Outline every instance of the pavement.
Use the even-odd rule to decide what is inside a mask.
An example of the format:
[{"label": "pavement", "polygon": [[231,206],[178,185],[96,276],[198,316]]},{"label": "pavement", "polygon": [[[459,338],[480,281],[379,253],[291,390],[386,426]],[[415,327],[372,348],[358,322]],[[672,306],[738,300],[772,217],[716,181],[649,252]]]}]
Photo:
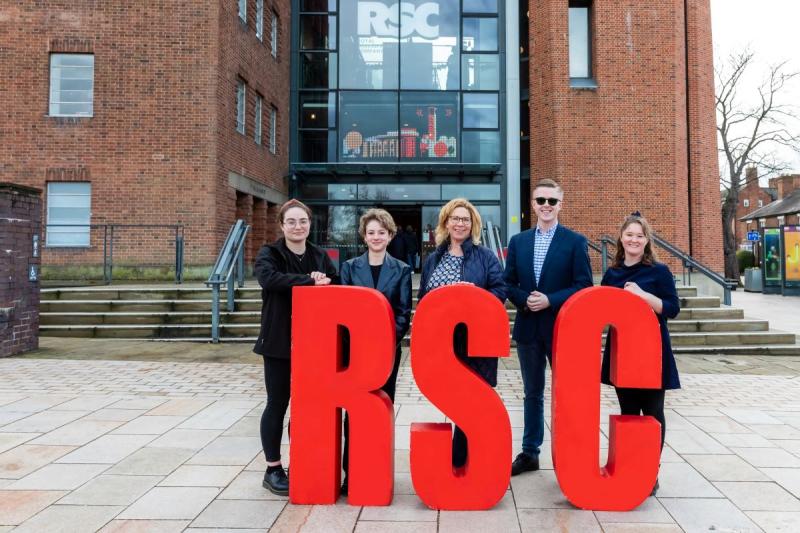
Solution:
[{"label": "pavement", "polygon": [[[265,465],[258,434],[265,397],[261,359],[250,352],[250,345],[63,339],[42,339],[40,349],[25,356],[0,360],[0,532],[238,531],[409,532],[485,531],[668,532],[691,531],[800,531],[800,357],[679,356],[683,389],[666,393],[667,435],[659,477],[661,490],[628,514],[577,510],[563,497],[553,473],[548,429],[541,456],[542,470],[513,478],[504,499],[491,511],[453,512],[430,510],[416,497],[409,473],[409,439],[411,422],[445,422],[445,417],[422,396],[412,380],[407,351],[399,374],[396,407],[395,496],[391,507],[350,507],[342,497],[334,506],[296,506],[260,487]],[[515,356],[501,361],[497,391],[510,413],[515,453],[520,445],[522,426],[522,385]],[[788,311],[769,299],[746,303],[746,315],[773,320],[778,314],[790,315],[781,329],[796,328],[797,300],[789,300]],[[618,411],[614,390],[604,386],[601,393],[601,462],[605,463],[609,415]],[[545,403],[549,422],[549,377]]]}]

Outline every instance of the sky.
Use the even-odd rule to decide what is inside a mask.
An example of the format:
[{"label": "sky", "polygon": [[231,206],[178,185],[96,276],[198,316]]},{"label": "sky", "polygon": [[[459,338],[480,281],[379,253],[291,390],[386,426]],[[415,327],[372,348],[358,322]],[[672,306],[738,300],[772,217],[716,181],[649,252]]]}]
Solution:
[{"label": "sky", "polygon": [[[716,64],[720,60],[749,46],[750,50],[754,52],[756,62],[751,75],[740,93],[743,102],[753,102],[759,96],[755,91],[758,82],[763,79],[765,69],[771,64],[789,60],[789,70],[800,71],[800,0],[711,0],[713,40]],[[788,150],[778,151],[778,156],[790,165],[789,173],[800,173],[800,156]],[[784,92],[784,102],[795,104],[800,115],[800,79]],[[792,126],[793,132],[800,133],[800,119]]]}]

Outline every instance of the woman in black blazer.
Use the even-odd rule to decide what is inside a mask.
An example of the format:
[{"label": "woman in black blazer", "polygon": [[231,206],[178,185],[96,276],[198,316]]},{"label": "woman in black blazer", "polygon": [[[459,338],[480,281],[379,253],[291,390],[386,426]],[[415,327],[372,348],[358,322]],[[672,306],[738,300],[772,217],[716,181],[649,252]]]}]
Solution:
[{"label": "woman in black blazer", "polygon": [[[401,357],[401,342],[409,328],[410,323],[412,292],[412,270],[410,266],[388,254],[386,250],[389,243],[396,234],[396,226],[390,214],[382,209],[370,209],[360,217],[359,232],[367,247],[367,252],[342,264],[340,273],[342,285],[351,285],[373,288],[381,292],[388,300],[394,313],[396,338],[395,358],[392,372],[388,380],[381,389],[394,401],[396,383]],[[348,419],[346,415],[345,420],[345,436],[343,466],[347,474],[349,459]],[[342,494],[347,494],[348,481],[346,475],[342,487]],[[346,348],[343,353],[349,354]]]}]

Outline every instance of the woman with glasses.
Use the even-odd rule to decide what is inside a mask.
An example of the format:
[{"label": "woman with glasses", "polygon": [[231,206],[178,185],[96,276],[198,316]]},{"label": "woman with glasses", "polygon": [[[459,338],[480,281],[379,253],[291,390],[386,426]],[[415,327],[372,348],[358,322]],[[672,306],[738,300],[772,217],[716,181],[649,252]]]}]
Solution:
[{"label": "woman with glasses", "polygon": [[[396,345],[393,369],[388,381],[381,388],[394,403],[396,383],[401,357],[401,342],[409,328],[410,323],[412,292],[412,270],[410,266],[387,253],[387,247],[392,239],[397,237],[397,228],[391,215],[383,209],[370,209],[361,216],[359,223],[359,233],[367,247],[367,252],[344,263],[341,268],[341,284],[374,288],[384,295],[392,307],[395,321]],[[343,469],[347,475],[349,460],[349,422],[346,415],[343,461]],[[348,479],[346,474],[340,491],[344,495],[348,494]]]},{"label": "woman with glasses", "polygon": [[278,495],[288,495],[289,479],[281,464],[281,444],[283,423],[290,399],[290,381],[292,288],[298,286],[322,286],[339,282],[335,267],[325,251],[306,241],[310,233],[311,210],[301,202],[293,199],[283,204],[279,211],[279,219],[283,235],[275,243],[264,245],[259,252],[255,264],[255,274],[262,288],[261,330],[253,351],[263,356],[267,403],[261,418],[260,433],[267,466],[263,482],[265,488]]},{"label": "woman with glasses", "polygon": [[[456,198],[447,203],[440,211],[435,232],[435,240],[437,247],[426,259],[423,266],[418,296],[420,300],[430,291],[442,286],[463,283],[471,284],[491,292],[503,303],[506,297],[506,286],[504,282],[502,269],[498,259],[492,251],[480,244],[482,221],[477,209],[466,199]],[[472,368],[488,383],[494,388],[497,384],[497,359],[490,357],[467,357],[467,332],[463,326],[458,326],[454,335],[454,351],[459,358]],[[454,431],[452,451],[452,463],[454,467],[461,467],[467,462],[467,442],[465,434],[456,426]]]},{"label": "woman with glasses", "polygon": [[[630,292],[641,298],[653,309],[659,322],[662,348],[662,384],[660,389],[616,388],[622,415],[650,415],[661,423],[661,445],[663,450],[665,431],[664,403],[666,390],[680,388],[679,376],[670,341],[667,319],[676,318],[681,308],[672,273],[667,266],[658,262],[652,245],[652,231],[646,219],[637,211],[626,218],[619,230],[614,261],[603,277],[601,285],[616,287]],[[603,357],[601,379],[602,383],[610,385],[610,353],[613,331],[609,331]],[[651,494],[656,494],[659,485],[657,480]]]}]

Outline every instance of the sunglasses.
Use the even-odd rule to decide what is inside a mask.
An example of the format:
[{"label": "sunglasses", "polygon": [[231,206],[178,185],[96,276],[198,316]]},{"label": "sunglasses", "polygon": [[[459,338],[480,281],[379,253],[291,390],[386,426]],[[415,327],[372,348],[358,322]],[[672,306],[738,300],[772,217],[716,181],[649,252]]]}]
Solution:
[{"label": "sunglasses", "polygon": [[551,206],[553,206],[557,205],[560,200],[557,198],[552,198],[536,197],[535,200],[537,204],[537,205],[542,206],[546,203]]}]

